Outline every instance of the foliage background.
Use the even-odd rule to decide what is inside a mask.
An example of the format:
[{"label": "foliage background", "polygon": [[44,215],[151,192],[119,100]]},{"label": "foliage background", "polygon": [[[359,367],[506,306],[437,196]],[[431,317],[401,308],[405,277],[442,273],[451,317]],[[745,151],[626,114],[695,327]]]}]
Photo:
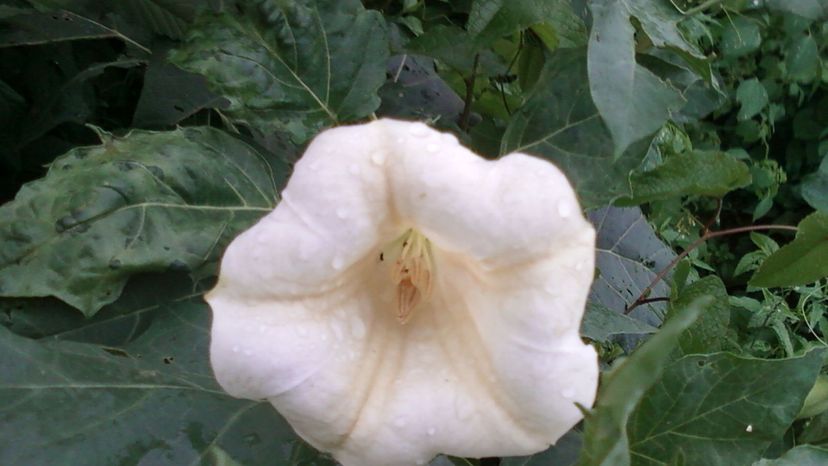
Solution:
[{"label": "foliage background", "polygon": [[828,327],[828,4],[821,0],[590,0],[374,0],[122,0],[0,0],[0,240],[0,464],[333,464],[332,460],[301,442],[268,404],[231,399],[214,382],[207,359],[209,310],[200,297],[211,285],[221,253],[231,239],[278,203],[279,193],[307,141],[324,128],[383,116],[426,120],[491,158],[519,149],[553,161],[568,174],[598,231],[598,268],[581,334],[599,348],[604,372],[598,402],[585,421],[548,450],[528,458],[437,459],[431,464],[573,465],[814,465],[828,462],[828,383],[822,373]]}]

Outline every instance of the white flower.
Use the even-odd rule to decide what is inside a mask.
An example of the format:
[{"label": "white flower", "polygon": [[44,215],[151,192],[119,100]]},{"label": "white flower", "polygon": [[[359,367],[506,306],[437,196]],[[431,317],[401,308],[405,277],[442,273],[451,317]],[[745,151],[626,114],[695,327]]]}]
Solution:
[{"label": "white flower", "polygon": [[218,286],[207,296],[214,313],[210,359],[220,385],[234,397],[269,400],[303,439],[347,466],[423,464],[439,453],[468,457],[530,454],[547,448],[582,418],[576,403],[591,407],[597,386],[598,366],[595,350],[580,340],[578,331],[593,273],[595,232],[582,215],[574,194],[563,174],[549,162],[516,153],[492,162],[484,160],[458,144],[454,136],[437,132],[422,124],[381,119],[368,124],[327,130],[316,138],[299,161],[277,208],[231,243],[223,259]]}]

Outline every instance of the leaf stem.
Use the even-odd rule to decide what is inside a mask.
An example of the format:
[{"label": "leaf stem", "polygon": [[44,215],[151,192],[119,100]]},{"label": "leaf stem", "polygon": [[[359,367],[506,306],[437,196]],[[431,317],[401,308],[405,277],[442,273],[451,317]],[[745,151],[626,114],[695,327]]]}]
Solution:
[{"label": "leaf stem", "polygon": [[474,60],[470,76],[464,79],[466,91],[464,106],[459,123],[460,128],[465,132],[468,132],[469,126],[469,119],[474,96],[473,92],[479,61],[479,53],[475,55]]},{"label": "leaf stem", "polygon": [[748,232],[755,231],[775,230],[798,231],[798,227],[786,225],[754,225],[734,228],[717,231],[707,231],[702,236],[692,243],[682,252],[673,259],[665,268],[661,270],[651,282],[641,293],[638,298],[625,309],[624,314],[627,315],[634,309],[640,305],[645,304],[649,295],[658,282],[663,280],[669,272],[683,259],[707,240],[719,237]]}]

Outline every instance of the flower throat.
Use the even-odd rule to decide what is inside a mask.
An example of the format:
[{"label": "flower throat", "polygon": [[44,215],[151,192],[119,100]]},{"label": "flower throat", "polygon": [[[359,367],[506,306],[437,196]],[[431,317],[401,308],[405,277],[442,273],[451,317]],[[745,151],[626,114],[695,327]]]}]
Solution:
[{"label": "flower throat", "polygon": [[400,324],[404,324],[408,322],[418,306],[429,299],[432,291],[434,265],[430,241],[424,235],[413,229],[409,229],[400,237],[391,243],[390,252],[399,253],[386,258],[394,260],[391,264],[391,279],[395,287],[395,298],[396,317]]}]

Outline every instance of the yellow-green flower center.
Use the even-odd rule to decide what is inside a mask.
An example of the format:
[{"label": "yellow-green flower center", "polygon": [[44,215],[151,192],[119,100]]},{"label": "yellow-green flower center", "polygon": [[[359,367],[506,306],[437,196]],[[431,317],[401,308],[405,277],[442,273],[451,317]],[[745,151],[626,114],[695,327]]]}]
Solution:
[{"label": "yellow-green flower center", "polygon": [[434,275],[434,269],[433,258],[430,241],[419,232],[413,229],[409,229],[395,241],[382,253],[386,260],[391,260],[391,280],[395,287],[396,316],[401,325],[407,323],[417,307],[428,300],[431,295]]}]

